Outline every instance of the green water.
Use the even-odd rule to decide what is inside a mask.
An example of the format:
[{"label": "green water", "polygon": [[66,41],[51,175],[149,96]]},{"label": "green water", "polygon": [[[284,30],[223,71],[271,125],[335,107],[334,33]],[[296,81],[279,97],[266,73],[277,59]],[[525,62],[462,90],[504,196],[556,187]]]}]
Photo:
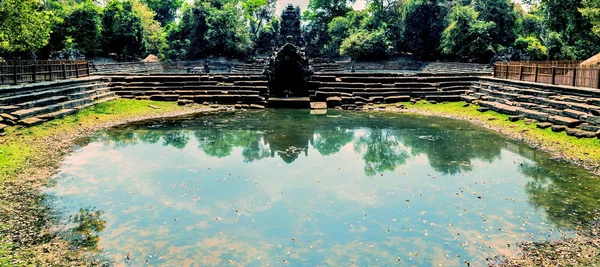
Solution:
[{"label": "green water", "polygon": [[600,208],[597,198],[600,193],[599,179],[578,168],[550,160],[546,154],[466,122],[434,117],[386,113],[354,113],[329,110],[326,115],[312,115],[307,110],[267,110],[201,117],[173,122],[156,122],[122,127],[98,133],[64,160],[53,186],[47,190],[54,207],[74,231],[69,234],[75,245],[97,248],[103,256],[119,265],[184,266],[440,266],[486,266],[486,258],[498,255],[515,255],[519,241],[545,241],[572,234],[576,227],[594,219]]}]

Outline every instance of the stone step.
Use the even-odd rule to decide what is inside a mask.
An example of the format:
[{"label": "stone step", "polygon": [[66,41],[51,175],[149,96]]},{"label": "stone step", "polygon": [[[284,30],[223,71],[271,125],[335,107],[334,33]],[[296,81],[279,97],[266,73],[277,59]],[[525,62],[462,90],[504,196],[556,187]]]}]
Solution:
[{"label": "stone step", "polygon": [[67,101],[70,99],[66,96],[50,96],[52,97],[43,98],[41,99],[28,102],[18,104],[16,105],[20,107],[20,109],[27,109],[35,107],[39,107],[46,106],[54,104],[61,102]]},{"label": "stone step", "polygon": [[568,117],[584,121],[587,119],[588,114],[585,112],[583,112],[571,109],[565,109],[560,112],[560,114],[561,116]]},{"label": "stone step", "polygon": [[582,121],[573,118],[565,117],[557,115],[553,115],[555,116],[550,116],[548,119],[548,121],[552,122],[553,124],[562,125],[569,127],[574,127],[582,123]]},{"label": "stone step", "polygon": [[45,120],[35,117],[31,117],[33,118],[27,118],[19,121],[19,124],[24,126],[27,127],[31,127],[39,125],[45,122]]},{"label": "stone step", "polygon": [[102,84],[88,84],[84,85],[74,85],[62,88],[57,89],[50,87],[45,90],[32,93],[22,94],[17,95],[9,97],[0,98],[0,103],[13,105],[14,104],[23,103],[37,100],[49,97],[76,93],[94,89],[98,87],[102,86]]},{"label": "stone step", "polygon": [[65,117],[65,116],[74,114],[79,110],[73,109],[62,109],[60,110],[55,112],[44,114],[37,117],[47,121],[51,120]]},{"label": "stone step", "polygon": [[461,95],[427,95],[429,96],[425,96],[425,99],[429,101],[446,102],[454,102],[463,100]]}]

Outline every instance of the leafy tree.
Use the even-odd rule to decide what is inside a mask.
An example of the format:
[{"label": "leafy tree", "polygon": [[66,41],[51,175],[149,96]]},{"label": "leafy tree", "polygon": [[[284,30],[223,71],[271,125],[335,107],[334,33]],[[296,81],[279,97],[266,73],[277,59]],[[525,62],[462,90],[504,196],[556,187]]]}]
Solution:
[{"label": "leafy tree", "polygon": [[43,6],[40,1],[34,0],[0,0],[0,53],[23,53],[34,52],[48,44],[51,31],[50,24],[50,20],[52,16],[52,12],[43,10]]},{"label": "leafy tree", "polygon": [[582,0],[583,8],[578,9],[580,10],[580,11],[587,20],[592,24],[593,28],[592,28],[595,35],[600,37],[600,2],[596,0]]},{"label": "leafy tree", "polygon": [[542,59],[546,59],[548,54],[547,53],[547,48],[541,44],[540,40],[532,36],[528,37],[524,37],[520,36],[514,43],[514,47],[526,53],[533,59],[539,60]]},{"label": "leafy tree", "polygon": [[443,53],[449,56],[455,56],[462,60],[469,61],[478,61],[482,62],[490,58],[495,52],[492,44],[492,39],[489,33],[495,26],[495,22],[486,22],[478,19],[478,13],[472,6],[461,6],[459,5],[452,8],[452,12],[449,17],[449,25],[442,34],[441,47]]},{"label": "leafy tree", "polygon": [[489,33],[493,43],[496,46],[505,46],[512,45],[516,38],[516,30],[517,15],[514,4],[512,0],[474,0],[473,4],[474,8],[479,14],[478,19],[484,21],[489,21],[494,22],[494,26],[489,29]]},{"label": "leafy tree", "polygon": [[405,7],[403,16],[404,26],[402,30],[405,43],[406,50],[413,53],[418,57],[429,59],[435,57],[438,53],[438,49],[440,42],[440,38],[443,31],[445,23],[444,18],[447,12],[445,8],[439,4],[436,0],[410,0]]},{"label": "leafy tree", "polygon": [[336,17],[343,17],[350,9],[347,0],[310,0],[308,8],[302,15],[302,19],[308,22],[304,29],[304,36],[308,53],[312,56],[331,55],[337,55],[339,47],[331,46],[330,45],[331,38],[328,33],[328,24]]},{"label": "leafy tree", "polygon": [[101,9],[90,0],[86,0],[81,4],[77,5],[71,13],[64,19],[65,39],[69,40],[69,48],[73,48],[79,50],[87,56],[92,56],[100,54],[102,50],[101,46],[102,34],[102,20]]},{"label": "leafy tree", "polygon": [[236,1],[222,2],[212,1],[213,6],[206,21],[208,28],[206,32],[205,38],[208,43],[210,53],[214,55],[227,55],[241,56],[249,52],[252,43],[250,39],[250,34],[245,19],[239,15],[241,11],[238,6]]},{"label": "leafy tree", "polygon": [[138,0],[133,0],[133,9],[136,15],[140,20],[142,25],[144,42],[147,52],[160,55],[169,47],[166,43],[166,33],[163,29],[158,21],[154,20],[156,13],[147,6]]},{"label": "leafy tree", "polygon": [[120,59],[133,58],[141,58],[145,46],[142,21],[137,15],[133,8],[134,5],[132,1],[128,1],[122,2],[118,0],[113,0],[105,8],[103,16],[103,42],[106,53],[116,53]]},{"label": "leafy tree", "polygon": [[344,56],[348,56],[354,59],[364,58],[368,57],[373,58],[380,58],[389,55],[391,47],[391,43],[387,39],[384,29],[380,28],[379,30],[372,32],[368,32],[363,30],[355,33],[350,36],[343,41],[340,47],[340,54]]},{"label": "leafy tree", "polygon": [[182,6],[184,0],[143,0],[143,3],[147,5],[149,8],[155,12],[154,19],[159,22],[163,26],[173,22],[178,11]]}]

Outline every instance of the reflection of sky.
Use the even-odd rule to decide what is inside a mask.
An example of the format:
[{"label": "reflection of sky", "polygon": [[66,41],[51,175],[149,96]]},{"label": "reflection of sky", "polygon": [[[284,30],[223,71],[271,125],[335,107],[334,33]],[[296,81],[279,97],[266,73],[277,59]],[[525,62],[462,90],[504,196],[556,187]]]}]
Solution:
[{"label": "reflection of sky", "polygon": [[[521,241],[556,237],[545,213],[530,206],[524,187],[528,180],[519,169],[520,163],[537,164],[514,153],[519,149],[501,149],[500,156],[491,162],[472,159],[470,171],[444,173],[434,170],[430,165],[431,154],[413,152],[411,147],[422,147],[413,142],[428,142],[441,132],[436,127],[419,129],[425,138],[413,140],[410,146],[400,143],[396,149],[407,157],[404,163],[371,176],[365,175],[365,152],[369,147],[356,150],[357,141],[374,132],[367,128],[353,130],[354,141],[343,144],[338,152],[324,157],[310,145],[307,157],[303,152],[291,165],[276,156],[245,163],[241,147],[235,147],[228,157],[209,157],[200,148],[199,140],[191,137],[182,149],[163,145],[163,140],[150,144],[115,145],[112,141],[96,141],[80,149],[67,158],[62,166],[57,186],[48,190],[59,197],[57,205],[70,213],[91,205],[103,211],[102,219],[106,221],[106,229],[102,232],[100,245],[120,264],[124,255],[131,252],[135,266],[145,262],[162,266],[220,266],[225,265],[256,266],[268,264],[276,266],[286,262],[293,266],[382,266],[397,265],[399,260],[405,265],[430,266],[456,266],[468,261],[474,266],[485,265],[485,257],[514,253],[515,244]],[[472,140],[470,145],[477,146],[487,140]],[[184,135],[194,136],[191,130],[179,130]],[[220,128],[219,133],[233,130]],[[403,140],[397,136],[393,140]]]}]

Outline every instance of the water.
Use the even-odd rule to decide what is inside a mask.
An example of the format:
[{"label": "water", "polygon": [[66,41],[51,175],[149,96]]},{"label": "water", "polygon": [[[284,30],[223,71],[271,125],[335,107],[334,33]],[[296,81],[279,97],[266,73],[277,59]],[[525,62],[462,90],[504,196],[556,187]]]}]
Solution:
[{"label": "water", "polygon": [[312,115],[307,110],[267,110],[196,118],[191,120],[133,125],[100,132],[65,160],[49,193],[53,198],[52,204],[75,229],[70,236],[75,244],[100,249],[104,256],[119,265],[186,266],[432,266],[486,265],[486,257],[516,254],[518,242],[530,240],[545,241],[572,234],[576,226],[590,222],[600,208],[596,196],[600,195],[598,180],[581,169],[550,160],[546,154],[508,140],[500,135],[465,122],[434,117],[385,113],[353,113],[329,110],[326,115]]}]

